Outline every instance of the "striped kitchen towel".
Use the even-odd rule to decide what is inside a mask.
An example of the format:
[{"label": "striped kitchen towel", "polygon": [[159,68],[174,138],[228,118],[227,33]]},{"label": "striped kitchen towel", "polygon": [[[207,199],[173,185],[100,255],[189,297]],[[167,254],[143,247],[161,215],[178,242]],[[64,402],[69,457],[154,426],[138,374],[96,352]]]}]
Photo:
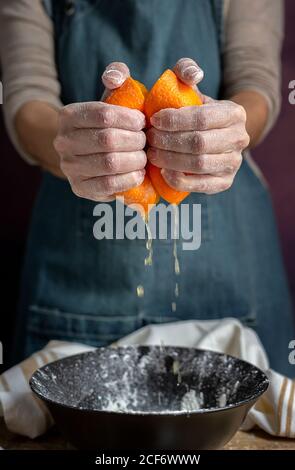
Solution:
[{"label": "striped kitchen towel", "polygon": [[291,438],[295,438],[295,381],[292,380],[277,373],[270,369],[266,372],[270,381],[270,385],[267,391],[251,410],[243,424],[242,429],[246,431],[252,429],[255,424],[271,435]]},{"label": "striped kitchen towel", "polygon": [[[270,384],[266,392],[249,412],[242,428],[244,430],[250,430],[256,425],[268,433],[277,436],[295,438],[295,382],[269,369],[268,360],[260,340],[253,330],[242,325],[237,319],[227,318],[222,320],[173,322],[159,325],[149,325],[119,340],[116,345],[130,345],[134,344],[149,345],[162,344],[174,346],[207,349],[230,354],[250,362],[264,370],[268,376]],[[52,418],[44,403],[34,396],[29,387],[29,380],[33,372],[38,368],[54,360],[95,349],[81,344],[56,341],[51,341],[43,350],[36,353],[20,364],[10,369],[0,376],[0,416],[3,416],[7,426],[10,431],[34,438],[45,432],[53,422]]]},{"label": "striped kitchen towel", "polygon": [[68,356],[88,351],[95,348],[79,344],[57,341],[51,341],[44,349],[36,353],[18,365],[11,368],[0,376],[0,416],[3,416],[8,429],[12,432],[34,438],[44,433],[53,424],[53,420],[45,404],[34,395],[31,390],[29,384],[29,380],[35,370],[44,365],[55,360]]}]

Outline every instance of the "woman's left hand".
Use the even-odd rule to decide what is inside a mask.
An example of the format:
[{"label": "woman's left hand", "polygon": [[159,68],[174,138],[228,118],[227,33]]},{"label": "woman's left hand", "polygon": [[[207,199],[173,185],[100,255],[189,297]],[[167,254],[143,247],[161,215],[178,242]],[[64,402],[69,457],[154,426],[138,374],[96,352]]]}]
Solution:
[{"label": "woman's left hand", "polygon": [[[249,138],[246,128],[246,113],[243,107],[231,101],[219,101],[202,95],[204,105],[194,106],[177,109],[168,108],[155,113],[151,119],[152,126],[147,133],[147,137],[150,147],[147,153],[148,159],[156,166],[162,168],[162,176],[171,187],[179,191],[195,192],[213,194],[229,189],[242,162],[242,152],[249,144]],[[173,69],[180,79],[191,86],[195,86],[203,77],[203,73],[196,63],[190,59],[181,59]]]}]

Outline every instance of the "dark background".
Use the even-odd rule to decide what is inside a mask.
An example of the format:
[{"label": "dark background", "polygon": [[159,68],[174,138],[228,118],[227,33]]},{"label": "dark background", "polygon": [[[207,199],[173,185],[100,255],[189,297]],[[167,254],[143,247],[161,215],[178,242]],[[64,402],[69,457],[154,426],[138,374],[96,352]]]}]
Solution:
[{"label": "dark background", "polygon": [[[17,300],[20,271],[32,205],[34,200],[40,179],[39,170],[24,163],[14,150],[5,133],[2,116],[0,112],[0,173],[1,177],[0,192],[1,227],[0,240],[1,278],[1,306],[0,339],[3,344],[4,353],[8,351],[11,340]],[[295,64],[294,60],[295,48],[295,0],[286,0],[286,34],[283,52],[283,83],[282,87],[283,99],[282,111],[279,119],[271,134],[253,153],[254,158],[261,168],[269,184],[273,199],[287,272],[291,291],[295,300],[295,161],[294,157],[295,139],[295,106],[291,106],[288,101],[289,90],[288,85],[290,81],[295,79]]]}]

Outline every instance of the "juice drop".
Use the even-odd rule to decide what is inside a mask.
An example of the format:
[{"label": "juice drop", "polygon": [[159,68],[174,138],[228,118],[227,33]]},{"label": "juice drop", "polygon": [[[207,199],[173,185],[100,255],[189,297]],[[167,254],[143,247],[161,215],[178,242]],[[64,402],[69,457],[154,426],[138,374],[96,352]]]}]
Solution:
[{"label": "juice drop", "polygon": [[173,241],[173,246],[174,266],[174,270],[176,275],[180,275],[180,266],[178,257],[177,246],[177,240],[179,228],[178,209],[177,205],[174,204],[172,205],[173,209],[173,224],[174,228]]},{"label": "juice drop", "polygon": [[153,241],[151,229],[149,225],[148,220],[145,220],[145,224],[147,232],[147,237],[146,248],[148,252],[147,256],[144,261],[145,266],[151,266],[153,262],[153,252],[152,241]]},{"label": "juice drop", "polygon": [[137,288],[137,296],[141,298],[142,297],[144,296],[144,287],[142,285],[138,285]]}]

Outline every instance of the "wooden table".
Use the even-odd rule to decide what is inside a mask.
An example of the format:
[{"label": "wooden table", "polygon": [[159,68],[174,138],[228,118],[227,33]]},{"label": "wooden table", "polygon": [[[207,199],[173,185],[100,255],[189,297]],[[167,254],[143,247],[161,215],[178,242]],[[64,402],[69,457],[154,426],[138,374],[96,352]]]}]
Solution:
[{"label": "wooden table", "polygon": [[[68,443],[61,437],[56,428],[54,428],[44,435],[34,440],[15,435],[8,431],[2,419],[0,419],[0,446],[5,449],[26,450],[52,450],[71,449]],[[295,440],[280,438],[274,438],[261,431],[257,430],[249,433],[238,432],[225,448],[229,450],[295,450]]]}]

